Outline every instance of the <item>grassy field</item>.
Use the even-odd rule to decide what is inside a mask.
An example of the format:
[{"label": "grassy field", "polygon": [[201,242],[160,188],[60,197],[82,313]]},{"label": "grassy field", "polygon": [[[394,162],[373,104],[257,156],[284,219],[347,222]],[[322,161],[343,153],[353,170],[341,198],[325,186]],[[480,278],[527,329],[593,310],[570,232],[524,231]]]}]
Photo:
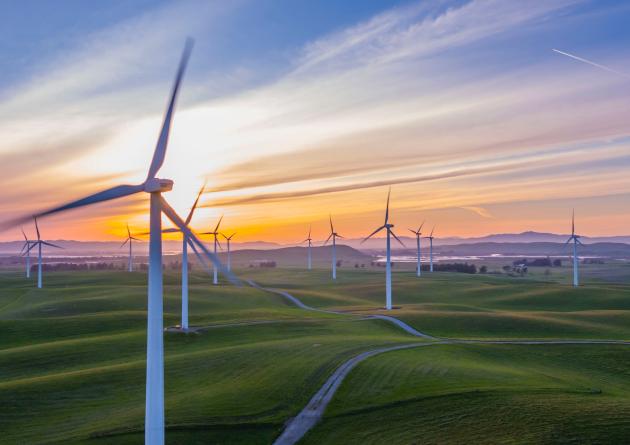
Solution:
[{"label": "grassy field", "polygon": [[[384,301],[383,270],[341,269],[337,284],[329,281],[329,270],[245,269],[238,273],[268,287],[285,289],[312,306],[348,311],[347,316],[297,310],[279,296],[249,287],[211,286],[208,277],[200,272],[191,277],[190,325],[208,327],[198,334],[165,334],[167,444],[223,443],[270,444],[288,418],[295,415],[337,366],[360,352],[380,346],[420,341],[381,320],[362,320],[354,314],[378,313]],[[382,443],[386,438],[389,443],[581,443],[618,443],[630,430],[624,419],[630,419],[630,349],[619,346],[519,346],[443,345],[383,354],[361,363],[342,386],[323,422],[305,439],[305,443]],[[146,276],[143,272],[63,272],[47,274],[44,289],[39,291],[17,271],[0,271],[0,443],[15,444],[132,444],[143,443]],[[563,284],[503,277],[439,274],[419,280],[409,272],[394,273],[394,315],[433,335],[468,338],[630,338],[630,286],[592,280],[577,291]],[[165,278],[165,325],[178,324],[180,311],[179,275],[168,271]]]}]

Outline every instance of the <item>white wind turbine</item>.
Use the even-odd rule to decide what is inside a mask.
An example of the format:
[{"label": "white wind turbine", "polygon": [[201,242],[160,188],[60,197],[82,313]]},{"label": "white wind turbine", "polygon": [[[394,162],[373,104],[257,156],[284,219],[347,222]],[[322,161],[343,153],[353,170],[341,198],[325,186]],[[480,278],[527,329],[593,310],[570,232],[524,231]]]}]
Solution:
[{"label": "white wind turbine", "polygon": [[231,271],[231,246],[230,248],[231,243],[231,239],[236,235],[236,231],[229,236],[227,236],[224,234],[221,235],[226,239],[227,245],[227,263],[226,263],[228,272],[229,271]]},{"label": "white wind turbine", "polygon": [[[182,294],[182,299],[181,322],[180,326],[183,331],[188,331],[189,327],[189,297],[188,274],[189,267],[188,264],[188,247],[190,240],[187,234],[179,228],[171,228],[162,230],[162,233],[182,233],[182,267],[181,276],[182,284],[181,288]],[[184,223],[188,228],[198,204],[199,200],[205,189],[205,183],[200,190],[192,207]]]},{"label": "white wind turbine", "polygon": [[311,250],[312,246],[311,229],[311,226],[309,226],[309,229],[308,236],[301,244],[305,243],[306,242],[308,243],[307,248],[307,266],[308,270],[312,270],[312,254]]},{"label": "white wind turbine", "polygon": [[424,238],[429,239],[430,243],[430,272],[433,272],[433,239],[434,239],[433,235],[435,227],[436,226],[434,226],[431,231],[430,235],[427,237]]},{"label": "white wind turbine", "polygon": [[[218,238],[221,234],[218,230],[223,217],[224,216],[221,216],[213,232],[205,232],[201,234],[208,235],[213,235],[214,239],[214,255],[217,256],[217,245],[220,249],[221,247]],[[213,272],[213,284],[216,285],[218,284],[218,272],[217,267],[214,267]]]},{"label": "white wind turbine", "polygon": [[30,278],[30,247],[31,245],[34,241],[28,239],[23,229],[21,229],[21,231],[23,235],[25,241],[20,253],[21,255],[26,257],[25,263],[26,265],[26,278]]},{"label": "white wind turbine", "polygon": [[421,235],[422,235],[421,231],[424,224],[424,221],[419,227],[417,230],[409,229],[409,231],[416,235],[417,253],[417,268],[416,266],[417,276],[420,277],[421,275]]},{"label": "white wind turbine", "polygon": [[129,227],[127,223],[127,228],[128,236],[124,242],[120,247],[120,248],[124,247],[128,242],[129,244],[129,249],[128,268],[128,272],[132,272],[133,270],[133,258],[132,241],[140,241],[139,239],[132,236]]},{"label": "white wind turbine", "polygon": [[331,232],[324,244],[325,246],[332,237],[332,279],[336,281],[336,269],[337,265],[336,256],[336,238],[344,238],[334,231],[331,214],[330,217],[330,224]]},{"label": "white wind turbine", "polygon": [[373,236],[382,230],[386,228],[386,310],[391,310],[392,308],[391,270],[391,244],[390,235],[394,237],[403,247],[406,247],[402,241],[396,236],[392,230],[394,225],[389,223],[389,205],[391,189],[388,192],[387,201],[384,224],[378,228],[362,241],[362,243],[366,241]]},{"label": "white wind turbine", "polygon": [[573,240],[573,286],[578,288],[579,284],[579,270],[578,272],[579,265],[579,261],[577,251],[577,244],[583,245],[583,243],[579,240],[580,236],[575,233],[575,213],[573,210],[572,219],[572,231],[571,235],[567,241],[565,242],[565,246]]},{"label": "white wind turbine", "polygon": [[26,255],[28,255],[31,249],[36,246],[38,247],[38,274],[37,287],[42,288],[42,245],[63,249],[60,246],[41,240],[41,237],[37,221],[37,216],[33,217],[35,225],[37,236],[37,241],[31,241],[30,245],[27,249]]},{"label": "white wind turbine", "polygon": [[[164,445],[164,367],[163,344],[163,302],[161,213],[163,213],[189,237],[191,246],[197,254],[199,248],[212,263],[221,269],[232,281],[238,282],[233,276],[225,270],[217,258],[202,243],[162,196],[162,192],[169,192],[172,188],[174,181],[155,177],[164,162],[168,142],[171,123],[179,87],[192,47],[192,40],[187,40],[160,133],[146,179],[143,183],[135,185],[120,185],[35,215],[39,217],[144,192],[150,194],[150,227],[148,291],[146,383],[145,432],[145,445]],[[27,219],[21,218],[7,223],[8,228],[23,223]],[[198,256],[203,263],[205,258]]]}]

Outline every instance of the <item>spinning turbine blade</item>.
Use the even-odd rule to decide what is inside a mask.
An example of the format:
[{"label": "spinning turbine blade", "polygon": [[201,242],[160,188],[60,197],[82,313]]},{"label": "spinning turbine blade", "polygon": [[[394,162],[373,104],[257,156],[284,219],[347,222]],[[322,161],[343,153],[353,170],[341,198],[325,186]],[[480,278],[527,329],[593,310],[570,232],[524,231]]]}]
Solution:
[{"label": "spinning turbine blade", "polygon": [[153,158],[147,176],[147,180],[153,179],[163,164],[167,148],[172,117],[181,81],[186,68],[193,44],[192,39],[187,39],[175,80],[166,114],[165,115],[162,128],[154,152]]},{"label": "spinning turbine blade", "polygon": [[35,227],[36,227],[37,239],[40,240],[41,238],[39,229],[38,227],[37,218],[35,215],[34,219]]},{"label": "spinning turbine blade", "polygon": [[422,229],[425,222],[424,220],[421,225],[419,227],[417,232],[419,233],[417,234],[420,234]]},{"label": "spinning turbine blade", "polygon": [[179,233],[180,231],[179,229],[175,228],[167,228],[162,230],[162,233]]},{"label": "spinning turbine blade", "polygon": [[188,238],[192,242],[204,253],[208,260],[212,262],[223,275],[228,278],[229,281],[236,285],[240,285],[240,280],[227,270],[216,256],[208,250],[195,234],[185,225],[183,220],[177,214],[162,196],[160,200],[163,212]]},{"label": "spinning turbine blade", "polygon": [[126,226],[127,227],[128,237],[131,238],[131,234],[128,223]]},{"label": "spinning turbine blade", "polygon": [[125,246],[130,240],[132,238],[127,238],[121,245],[119,248],[121,248]]},{"label": "spinning turbine blade", "polygon": [[28,242],[28,239],[22,227],[21,229],[20,229],[26,242]]},{"label": "spinning turbine blade", "polygon": [[573,208],[572,215],[572,235],[576,234],[575,233],[575,212]]},{"label": "spinning turbine blade", "polygon": [[332,233],[331,233],[324,243],[325,246],[329,241],[333,235]]},{"label": "spinning turbine blade", "polygon": [[330,214],[329,217],[331,231],[331,234],[334,233],[334,226],[333,228],[332,218]]}]

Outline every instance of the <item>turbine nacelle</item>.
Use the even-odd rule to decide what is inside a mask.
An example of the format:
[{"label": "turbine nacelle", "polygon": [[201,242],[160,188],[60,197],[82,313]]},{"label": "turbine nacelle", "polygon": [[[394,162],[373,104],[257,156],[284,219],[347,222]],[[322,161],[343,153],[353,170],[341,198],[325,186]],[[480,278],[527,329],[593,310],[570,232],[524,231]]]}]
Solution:
[{"label": "turbine nacelle", "polygon": [[171,191],[173,187],[174,182],[169,179],[152,178],[147,180],[144,184],[144,191],[148,193],[160,192],[161,193]]}]

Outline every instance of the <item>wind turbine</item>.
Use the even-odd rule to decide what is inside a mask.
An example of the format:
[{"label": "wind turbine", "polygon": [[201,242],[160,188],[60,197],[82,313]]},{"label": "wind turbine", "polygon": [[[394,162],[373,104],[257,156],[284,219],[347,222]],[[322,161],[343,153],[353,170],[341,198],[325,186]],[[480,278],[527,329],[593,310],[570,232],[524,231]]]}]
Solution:
[{"label": "wind turbine", "polygon": [[[182,233],[182,276],[182,301],[181,322],[180,326],[183,331],[187,331],[189,327],[188,318],[189,299],[188,274],[188,247],[190,240],[187,234],[179,228],[170,228],[162,230],[162,233]],[[198,194],[184,223],[188,227],[198,204],[198,202],[205,189],[205,182]]]},{"label": "wind turbine", "polygon": [[226,239],[227,245],[227,270],[230,271],[231,269],[231,247],[230,249],[231,239],[236,235],[236,231],[229,236],[229,237],[224,234],[221,235]]},{"label": "wind turbine", "polygon": [[36,246],[38,247],[38,278],[37,287],[42,289],[42,245],[44,245],[61,249],[62,247],[42,240],[38,226],[37,220],[37,216],[34,216],[34,221],[36,229],[37,237],[37,241],[31,241],[30,245],[27,249],[27,256],[31,249]]},{"label": "wind turbine", "polygon": [[[201,234],[208,235],[213,235],[214,239],[214,254],[216,257],[217,253],[217,246],[221,247],[218,238],[221,234],[218,230],[223,217],[224,216],[221,216],[213,232],[205,232]],[[218,284],[218,272],[216,267],[214,267],[213,274],[213,284],[216,285]]]},{"label": "wind turbine", "polygon": [[[147,336],[145,434],[145,445],[164,445],[164,393],[163,308],[162,251],[161,214],[164,214],[189,237],[191,247],[198,253],[197,247],[204,253],[207,258],[233,281],[238,282],[231,274],[224,269],[216,256],[209,252],[203,244],[162,196],[162,192],[171,191],[173,184],[172,180],[156,178],[156,175],[162,166],[165,158],[172,118],[179,87],[192,47],[192,39],[186,42],[160,133],[146,179],[143,183],[135,185],[119,185],[89,196],[34,215],[40,217],[144,192],[150,194],[150,227],[148,293]],[[26,218],[20,218],[9,223],[9,227],[21,224]]]},{"label": "wind turbine", "polygon": [[133,263],[132,242],[133,240],[137,241],[141,241],[139,239],[132,236],[129,227],[128,223],[127,226],[128,237],[120,247],[120,248],[124,247],[128,242],[129,244],[129,249],[128,268],[128,272],[132,272],[133,270]]},{"label": "wind turbine", "polygon": [[580,236],[575,234],[575,213],[573,210],[572,219],[572,231],[571,235],[565,243],[565,246],[573,240],[573,286],[578,288],[579,284],[579,272],[578,270],[579,264],[577,252],[577,244],[583,245],[583,243],[579,240]]},{"label": "wind turbine", "polygon": [[362,241],[362,243],[366,241],[373,236],[385,228],[387,232],[386,241],[386,310],[391,310],[392,308],[391,276],[391,246],[390,235],[394,237],[403,247],[406,247],[398,237],[394,233],[391,229],[395,226],[389,223],[389,205],[391,189],[389,189],[387,197],[387,201],[384,224],[378,228]]},{"label": "wind turbine", "polygon": [[308,242],[307,251],[307,266],[308,270],[312,270],[312,256],[311,249],[312,245],[311,230],[311,226],[309,226],[309,229],[308,236],[301,244]]},{"label": "wind turbine", "polygon": [[417,276],[420,277],[421,275],[421,241],[420,241],[422,233],[421,232],[424,222],[419,226],[418,230],[409,229],[409,231],[416,235],[417,253]]},{"label": "wind turbine", "polygon": [[427,237],[424,238],[429,239],[430,243],[430,272],[433,272],[433,239],[434,239],[433,235],[435,227],[436,226],[434,226],[431,231],[430,235]]},{"label": "wind turbine", "polygon": [[23,235],[25,241],[20,253],[21,255],[26,256],[26,278],[30,278],[30,247],[31,245],[34,241],[28,239],[23,229],[21,229],[21,231]]},{"label": "wind turbine", "polygon": [[336,238],[344,238],[334,231],[331,214],[330,217],[329,215],[331,232],[324,244],[325,246],[332,237],[332,279],[336,281]]}]

